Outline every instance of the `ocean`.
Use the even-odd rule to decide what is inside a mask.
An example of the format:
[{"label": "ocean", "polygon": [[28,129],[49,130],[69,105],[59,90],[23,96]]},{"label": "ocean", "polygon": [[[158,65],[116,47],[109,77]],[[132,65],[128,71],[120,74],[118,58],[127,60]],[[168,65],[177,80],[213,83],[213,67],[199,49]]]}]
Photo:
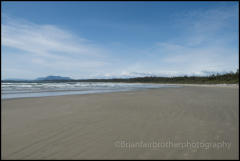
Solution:
[{"label": "ocean", "polygon": [[146,89],[162,88],[167,87],[180,87],[176,85],[162,84],[138,83],[113,83],[91,82],[80,82],[48,83],[32,83],[26,82],[28,83],[1,83],[2,100],[3,99],[17,98],[28,97],[34,97],[51,96],[66,95],[81,94],[102,93],[111,92],[126,91],[130,91]]}]

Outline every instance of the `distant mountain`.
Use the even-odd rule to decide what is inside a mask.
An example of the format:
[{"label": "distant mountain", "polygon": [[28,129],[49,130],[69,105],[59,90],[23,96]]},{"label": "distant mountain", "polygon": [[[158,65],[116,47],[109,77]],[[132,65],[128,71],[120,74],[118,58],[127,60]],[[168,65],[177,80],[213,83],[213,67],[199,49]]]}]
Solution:
[{"label": "distant mountain", "polygon": [[73,80],[69,77],[55,76],[48,76],[46,77],[40,77],[35,80],[41,81],[44,80]]}]

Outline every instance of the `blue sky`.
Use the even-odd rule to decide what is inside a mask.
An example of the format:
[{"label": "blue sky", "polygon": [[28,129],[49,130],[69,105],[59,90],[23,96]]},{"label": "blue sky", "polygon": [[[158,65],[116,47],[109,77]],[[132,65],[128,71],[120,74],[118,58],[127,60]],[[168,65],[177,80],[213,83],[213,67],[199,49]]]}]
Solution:
[{"label": "blue sky", "polygon": [[239,31],[238,2],[2,2],[2,20],[1,24],[2,30],[2,79],[11,78],[24,78],[33,79],[39,77],[50,75],[55,75],[68,76],[74,78],[98,78],[129,77],[153,75],[160,76],[197,75],[206,75],[216,72],[221,72],[236,71],[239,65],[238,58],[239,45],[238,47],[239,38],[238,35]]}]

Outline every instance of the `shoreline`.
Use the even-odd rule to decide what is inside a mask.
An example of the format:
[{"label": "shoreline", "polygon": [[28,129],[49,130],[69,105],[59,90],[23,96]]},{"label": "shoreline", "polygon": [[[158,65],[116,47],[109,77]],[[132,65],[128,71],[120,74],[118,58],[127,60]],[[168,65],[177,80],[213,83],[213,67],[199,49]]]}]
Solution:
[{"label": "shoreline", "polygon": [[239,88],[239,84],[177,84],[175,85],[189,86],[204,87],[222,87],[235,88]]},{"label": "shoreline", "polygon": [[[1,98],[1,100],[17,99],[26,98],[34,98],[45,97],[62,96],[80,95],[98,94],[111,93],[126,92],[137,91],[150,90],[154,89],[171,88],[188,87],[216,87],[233,88],[239,88],[239,84],[171,84],[167,83],[169,84],[162,84],[165,85],[174,85],[179,87],[167,87],[153,88],[137,89],[133,90],[129,90],[107,91],[94,91],[96,92],[88,91],[80,91],[74,90],[70,91],[59,91],[61,92],[82,92],[84,93],[68,94],[67,93],[65,94],[54,95],[42,96],[23,97],[9,98]],[[49,91],[42,91],[44,92],[35,92],[38,93],[43,93],[47,92],[48,93]],[[145,83],[148,84],[161,84],[159,83]],[[49,92],[60,92],[58,91],[51,91]],[[30,94],[32,93],[28,93],[26,94]]]}]

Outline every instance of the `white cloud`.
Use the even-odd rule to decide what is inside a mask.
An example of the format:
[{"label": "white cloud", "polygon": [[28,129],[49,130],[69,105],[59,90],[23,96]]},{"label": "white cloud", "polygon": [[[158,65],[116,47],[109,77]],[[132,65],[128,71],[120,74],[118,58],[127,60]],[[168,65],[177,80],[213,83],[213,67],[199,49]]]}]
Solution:
[{"label": "white cloud", "polygon": [[44,56],[50,56],[49,52],[61,52],[65,53],[88,54],[94,54],[94,49],[91,49],[88,45],[83,43],[85,39],[80,39],[80,41],[70,33],[52,25],[39,25],[28,22],[24,22],[14,21],[13,19],[9,19],[6,24],[2,24],[2,45],[19,49],[37,54]]},{"label": "white cloud", "polygon": [[[79,70],[79,76],[83,72],[89,71],[95,68],[103,67],[107,63],[105,57],[106,50],[96,45],[91,43],[86,39],[75,36],[72,33],[53,25],[40,25],[36,24],[23,20],[14,19],[7,17],[3,17],[6,19],[2,25],[2,47],[15,49],[17,51],[14,53],[10,53],[6,49],[4,54],[8,55],[5,60],[3,68],[4,73],[4,77],[10,77],[15,74],[13,72],[9,73],[9,68],[13,69],[14,68],[20,70],[19,67],[20,65],[22,69],[22,73],[28,70],[32,70],[32,72],[40,72],[41,75],[42,69],[48,69],[49,73],[59,73],[59,71],[68,71],[71,76],[70,72],[77,73]],[[32,69],[26,68],[27,64],[32,65]],[[13,64],[13,62],[16,62],[15,67],[8,65],[9,64]],[[10,56],[14,56],[14,61]],[[16,59],[21,57],[21,61]],[[28,77],[33,77],[29,75]],[[41,67],[41,70],[38,68]]]},{"label": "white cloud", "polygon": [[239,65],[238,41],[237,21],[238,11],[237,7],[223,7],[206,10],[192,11],[184,15],[179,14],[179,19],[181,15],[181,22],[178,21],[178,29],[182,30],[182,35],[179,37],[168,40],[170,41],[160,42],[156,43],[155,51],[153,55],[161,54],[162,55],[160,63],[164,64],[164,66],[160,65],[161,70],[165,70],[165,66],[168,66],[168,70],[171,69],[180,73],[203,75],[207,73],[206,71],[224,72],[227,71],[236,71]]}]

